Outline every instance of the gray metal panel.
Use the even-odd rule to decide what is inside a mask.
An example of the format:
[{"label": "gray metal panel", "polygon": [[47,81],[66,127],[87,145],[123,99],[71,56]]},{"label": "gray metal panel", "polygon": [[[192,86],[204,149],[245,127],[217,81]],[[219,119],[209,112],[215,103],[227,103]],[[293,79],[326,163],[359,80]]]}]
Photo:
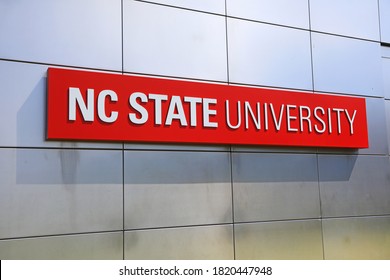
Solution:
[{"label": "gray metal panel", "polygon": [[150,2],[179,7],[196,10],[220,14],[224,15],[225,13],[225,0],[188,0],[184,1],[176,0],[148,0],[145,2]]},{"label": "gray metal panel", "polygon": [[352,216],[365,215],[390,214],[390,168],[388,156],[348,155],[319,155],[319,171],[322,211],[322,216],[327,217]]},{"label": "gray metal panel", "polygon": [[125,259],[148,259],[152,260],[163,259],[234,259],[233,244],[233,225],[224,225],[222,226],[209,226],[195,227],[175,228],[151,230],[131,231],[125,233]]},{"label": "gray metal panel", "polygon": [[312,30],[342,35],[379,41],[379,24],[378,5],[377,1],[367,0],[352,1],[348,0],[310,0],[310,12],[311,26]]},{"label": "gray metal panel", "polygon": [[387,0],[379,0],[380,23],[381,39],[382,42],[390,43],[390,2]]},{"label": "gray metal panel", "polygon": [[228,18],[229,78],[230,82],[258,85],[312,90],[312,79],[310,45],[310,36],[309,31],[305,31],[242,20]]},{"label": "gray metal panel", "polygon": [[384,96],[386,99],[390,99],[390,58],[382,58],[382,67],[384,88]]},{"label": "gray metal panel", "polygon": [[265,222],[261,223],[235,224],[236,259],[280,259],[284,260],[299,259],[303,260],[314,259],[323,259],[321,224],[320,220],[306,220],[304,221]]},{"label": "gray metal panel", "polygon": [[[390,100],[385,100],[386,114],[387,133],[387,139],[388,147],[390,147]],[[390,155],[390,148],[388,152]]]},{"label": "gray metal panel", "polygon": [[271,146],[242,146],[236,145],[238,146],[232,146],[231,149],[234,152],[244,152],[265,153],[295,153],[302,154],[300,153],[309,154],[313,154],[317,152],[317,148],[307,147],[309,148],[303,147],[293,147]]},{"label": "gray metal panel", "polygon": [[368,96],[383,96],[382,67],[380,44],[373,42],[354,39],[324,34],[312,33],[313,64],[314,82],[314,90],[319,91],[332,92]]},{"label": "gray metal panel", "polygon": [[124,72],[133,72],[202,79],[221,81],[227,81],[227,65],[226,46],[225,17],[179,9],[135,1],[124,1],[123,37],[124,67]]},{"label": "gray metal panel", "polygon": [[293,0],[295,1],[287,0],[227,0],[227,15],[242,18],[277,24],[308,29],[309,27],[309,15],[308,0]]},{"label": "gray metal panel", "polygon": [[390,58],[390,47],[383,46],[381,47],[382,57],[385,58]]},{"label": "gray metal panel", "polygon": [[4,240],[0,240],[0,259],[17,260],[34,260],[83,260],[118,260],[123,258],[123,232],[113,232],[111,233],[91,234],[73,235],[53,236],[49,237],[29,238]]},{"label": "gray metal panel", "polygon": [[125,155],[125,229],[143,228],[220,223],[232,222],[230,171],[230,159],[228,153],[218,152],[176,152],[142,151],[127,151]]},{"label": "gray metal panel", "polygon": [[18,1],[0,1],[0,16],[1,20],[0,29],[0,58],[68,65],[102,69],[121,70],[122,66],[121,53],[121,0],[88,0],[82,1],[74,0],[62,1],[40,0],[35,1],[22,0]]},{"label": "gray metal panel", "polygon": [[367,120],[368,130],[369,144],[369,148],[365,149],[326,149],[320,148],[317,150],[321,153],[352,154],[371,154],[384,155],[388,154],[388,145],[386,135],[387,128],[386,125],[385,100],[382,98],[371,98],[367,97],[366,100]]},{"label": "gray metal panel", "polygon": [[103,148],[122,148],[122,144],[110,143],[95,143],[68,141],[46,141],[46,102],[47,80],[47,70],[48,66],[14,62],[0,61],[0,83],[1,87],[0,94],[0,98],[5,102],[0,102],[0,129],[1,133],[0,142],[0,146],[4,146],[13,147],[17,146],[28,147],[55,147],[78,148],[84,147]]},{"label": "gray metal panel", "polygon": [[367,120],[368,125],[369,141],[369,149],[358,150],[360,154],[387,154],[389,147],[386,140],[386,133],[387,129],[386,126],[386,122],[385,103],[384,99],[374,98],[366,98]]},{"label": "gray metal panel", "polygon": [[124,144],[124,149],[133,150],[164,150],[173,151],[171,150],[178,151],[223,151],[227,152],[230,151],[230,146],[224,145],[207,145],[199,144],[201,145],[179,144],[154,144],[134,143],[130,143],[128,144]]},{"label": "gray metal panel", "polygon": [[115,230],[122,229],[122,153],[118,151],[76,150],[59,150],[47,149],[43,150],[35,149],[31,150],[23,149],[0,149],[0,238],[7,238],[71,233]]},{"label": "gray metal panel", "polygon": [[359,259],[365,260],[372,259],[377,260],[381,259],[386,260],[390,260],[390,216],[386,216],[382,217],[366,217],[339,219],[323,219],[323,234],[325,259],[334,259],[339,260],[344,259],[348,260]]},{"label": "gray metal panel", "polygon": [[273,154],[245,153],[233,153],[233,190],[235,217],[235,222],[294,219],[307,218],[318,218],[320,215],[320,206],[317,167],[317,160],[315,155]]}]

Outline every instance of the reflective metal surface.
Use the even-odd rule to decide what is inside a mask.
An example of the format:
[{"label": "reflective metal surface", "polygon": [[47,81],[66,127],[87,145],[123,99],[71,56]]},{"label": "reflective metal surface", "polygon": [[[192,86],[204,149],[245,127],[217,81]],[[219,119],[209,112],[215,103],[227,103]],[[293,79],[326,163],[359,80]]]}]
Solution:
[{"label": "reflective metal surface", "polygon": [[249,153],[235,153],[233,156],[233,178],[235,222],[239,222],[292,219],[307,218],[318,218],[320,214],[319,189],[318,185],[317,162],[315,155],[273,154]]},{"label": "reflective metal surface", "polygon": [[42,65],[12,62],[4,61],[0,61],[0,83],[1,87],[0,94],[0,98],[5,102],[0,102],[0,129],[1,133],[0,142],[1,147],[46,147],[79,148],[86,147],[95,148],[122,148],[122,144],[112,143],[102,143],[66,141],[46,141],[46,102],[47,80],[47,70],[48,66]]},{"label": "reflective metal surface", "polygon": [[390,170],[389,159],[387,156],[345,155],[319,155],[319,172],[321,196],[322,212],[323,217],[357,216],[358,215],[381,215],[390,213]]},{"label": "reflective metal surface", "polygon": [[383,46],[381,47],[382,57],[385,58],[390,58],[390,47]]},{"label": "reflective metal surface", "polygon": [[270,146],[240,146],[236,145],[238,146],[232,146],[231,149],[234,152],[244,152],[265,153],[282,153],[309,154],[313,154],[317,152],[317,148],[309,147],[308,148],[304,147],[292,147]]},{"label": "reflective metal surface", "polygon": [[[386,114],[387,133],[388,148],[389,147],[390,147],[390,100],[385,100]],[[390,153],[390,149],[388,151],[389,155]]]},{"label": "reflective metal surface", "polygon": [[381,41],[383,42],[390,43],[390,2],[387,0],[379,0],[380,16],[380,21]]},{"label": "reflective metal surface", "polygon": [[213,13],[221,14],[225,14],[225,0],[188,0],[184,1],[176,0],[148,0],[145,2],[150,2],[173,6],[202,11]]},{"label": "reflective metal surface", "polygon": [[76,0],[61,1],[41,0],[35,1],[21,0],[19,1],[0,1],[0,36],[1,40],[0,49],[0,58],[56,64],[78,66],[103,69],[121,70],[122,66],[121,51],[121,0],[103,0],[99,1],[91,0],[80,1]]},{"label": "reflective metal surface", "polygon": [[228,153],[186,152],[134,151],[126,151],[125,156],[125,224],[126,229],[205,224],[226,223],[232,221],[230,170],[230,161]]},{"label": "reflective metal surface", "polygon": [[74,150],[0,149],[0,238],[6,238],[57,234],[115,230],[122,229],[122,159],[120,151]]},{"label": "reflective metal surface", "polygon": [[285,0],[226,0],[227,11],[227,15],[242,18],[271,23],[284,25],[308,29],[309,27],[309,15],[308,0],[297,0],[293,1]]},{"label": "reflective metal surface", "polygon": [[124,149],[129,150],[152,150],[183,151],[223,151],[227,152],[230,151],[230,146],[224,145],[207,145],[199,144],[201,145],[181,144],[155,144],[135,143],[125,143],[124,145]]},{"label": "reflective metal surface", "polygon": [[[305,31],[242,20],[228,18],[229,79],[229,82],[268,86],[272,86],[299,89],[312,89],[311,55],[310,52],[310,36],[308,31]],[[288,48],[286,48],[286,42],[288,42]]]},{"label": "reflective metal surface", "polygon": [[360,38],[375,40],[379,41],[379,24],[378,5],[377,1],[365,0],[361,0],[352,2],[348,0],[310,0],[310,10],[311,26],[312,30]]},{"label": "reflective metal surface", "polygon": [[383,217],[367,217],[336,219],[325,219],[323,222],[324,247],[325,259],[345,260],[352,260],[356,259],[371,260],[369,259],[377,260],[381,259],[386,260],[390,260],[390,216],[385,216]]},{"label": "reflective metal surface", "polygon": [[118,260],[122,259],[123,253],[123,234],[120,232],[112,233],[89,234],[77,235],[69,235],[20,239],[0,240],[0,257],[3,261],[5,259],[12,260],[12,259],[19,260],[81,260]]},{"label": "reflective metal surface", "polygon": [[[390,99],[390,62],[390,58],[389,56],[389,58],[382,58],[382,68],[384,88],[384,96],[386,99]],[[389,52],[390,54],[390,50]]]},{"label": "reflective metal surface", "polygon": [[386,125],[385,104],[383,99],[373,98],[366,98],[367,117],[369,138],[369,147],[370,148],[358,151],[362,154],[387,154],[389,147],[386,140]]},{"label": "reflective metal surface", "polygon": [[124,71],[142,73],[222,81],[227,81],[227,73],[225,27],[225,17],[191,11],[134,1],[124,1],[123,43],[124,61]]},{"label": "reflective metal surface", "polygon": [[306,220],[304,221],[265,222],[261,223],[235,224],[236,254],[236,259],[277,259],[286,260],[299,259],[303,260],[316,259],[323,259],[321,228],[321,222],[318,220]]},{"label": "reflective metal surface", "polygon": [[195,227],[175,228],[151,230],[131,231],[125,233],[125,259],[191,259],[234,259],[233,246],[233,227],[230,225],[222,226],[209,226]]},{"label": "reflective metal surface", "polygon": [[378,5],[377,1],[365,0],[361,0],[352,2],[348,0],[310,0],[310,12],[311,26],[312,30],[354,37],[374,40],[379,41],[379,28]]},{"label": "reflective metal surface", "polygon": [[[390,1],[304,0],[186,0],[122,0],[80,1],[20,0],[0,2],[0,259],[122,259],[153,259],[302,259],[390,259],[390,84],[390,48],[380,42],[390,43]],[[361,96],[366,98],[370,148],[357,150],[343,149],[127,143],[108,143],[46,140],[46,113],[47,69],[51,65],[155,75],[310,91]]]},{"label": "reflective metal surface", "polygon": [[369,96],[383,96],[382,70],[381,53],[380,45],[378,43],[330,35],[324,34],[312,33],[313,66],[314,82],[314,91],[320,91],[331,92]]}]

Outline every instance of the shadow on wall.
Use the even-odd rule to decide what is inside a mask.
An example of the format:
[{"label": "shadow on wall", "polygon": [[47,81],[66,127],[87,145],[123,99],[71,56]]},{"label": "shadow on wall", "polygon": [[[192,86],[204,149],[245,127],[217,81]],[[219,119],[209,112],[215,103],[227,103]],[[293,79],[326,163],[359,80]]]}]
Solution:
[{"label": "shadow on wall", "polygon": [[16,183],[19,184],[122,184],[122,166],[121,151],[76,150],[64,149],[17,149],[16,156]]},{"label": "shadow on wall", "polygon": [[[353,154],[340,156],[334,155],[324,158],[332,162],[332,166],[327,164],[319,154],[321,158],[317,161],[317,155],[313,154],[255,154],[257,153],[248,154],[238,153],[233,155],[233,181],[238,182],[250,183],[257,182],[307,182],[330,181],[349,181],[357,159],[357,155]],[[349,153],[356,153],[356,150],[352,151]]]},{"label": "shadow on wall", "polygon": [[[16,182],[23,184],[54,183],[58,183],[57,177],[61,177],[61,182],[68,184],[74,184],[76,181],[76,174],[78,163],[78,151],[69,151],[24,149],[18,149],[16,154],[17,162]],[[17,147],[43,146],[46,138],[46,98],[47,76],[40,78],[33,90],[19,110],[17,114]],[[55,159],[58,156],[62,170],[58,170],[58,165]]]},{"label": "shadow on wall", "polygon": [[[31,85],[32,91],[20,108],[17,114],[17,147],[40,147],[45,146],[46,132],[46,97],[47,81],[46,72],[42,72],[42,77],[37,82],[35,86]],[[27,84],[19,89],[21,90],[26,90],[30,85],[26,78],[21,81]]]},{"label": "shadow on wall", "polygon": [[[122,151],[86,150],[58,149],[17,149],[17,162],[16,183],[22,184],[122,184]],[[125,184],[166,184],[231,183],[229,154],[224,152],[183,152],[161,151],[128,151],[125,155]],[[320,159],[320,175],[318,172],[316,155],[309,155],[249,154],[233,154],[233,182],[263,183],[268,182],[307,182],[328,181],[349,181],[357,159],[357,155],[340,156],[326,156]]]},{"label": "shadow on wall", "polygon": [[[120,151],[88,150],[76,149],[78,142],[46,142],[46,94],[47,84],[46,69],[44,69],[41,76],[35,81],[23,79],[24,84],[20,90],[24,90],[30,86],[32,90],[29,96],[21,106],[17,113],[17,147],[26,147],[26,149],[20,148],[16,149],[16,183],[23,184],[122,184],[122,160]],[[60,149],[64,147],[69,149]]]}]

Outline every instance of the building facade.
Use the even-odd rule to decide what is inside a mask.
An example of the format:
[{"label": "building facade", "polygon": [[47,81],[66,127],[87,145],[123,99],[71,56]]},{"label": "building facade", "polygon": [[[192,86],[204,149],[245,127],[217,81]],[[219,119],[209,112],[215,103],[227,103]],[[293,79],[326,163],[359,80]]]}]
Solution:
[{"label": "building facade", "polygon": [[[128,0],[9,1],[0,0],[0,190],[0,259],[390,259],[390,172],[389,149],[390,117],[390,0],[203,0],[199,1],[157,0],[142,1]],[[47,141],[46,136],[47,67],[131,74],[305,91],[311,94],[325,93],[364,97],[366,101],[369,149],[339,149],[220,145],[197,145],[64,141]]]}]

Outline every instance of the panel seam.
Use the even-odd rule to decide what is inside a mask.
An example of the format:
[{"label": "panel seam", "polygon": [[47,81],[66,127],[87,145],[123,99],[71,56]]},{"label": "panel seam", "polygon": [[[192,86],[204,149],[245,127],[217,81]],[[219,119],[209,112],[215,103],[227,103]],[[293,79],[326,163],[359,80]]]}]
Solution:
[{"label": "panel seam", "polygon": [[[122,142],[122,259],[125,260],[125,164],[124,160],[125,144],[126,143]],[[124,73],[124,4],[123,0],[121,0],[121,44],[122,72],[122,76]]]},{"label": "panel seam", "polygon": [[[320,177],[319,158],[319,151],[317,147],[316,158],[317,180],[318,195],[319,203],[320,224],[321,234],[322,257],[323,260],[325,260],[325,256],[324,235],[323,225],[322,212],[321,191]],[[311,63],[312,85],[313,94],[315,92],[315,88],[314,69],[314,57],[313,52],[314,48],[312,35],[313,33],[311,23],[311,11],[310,0],[307,0],[308,5],[309,27],[310,47]]]},{"label": "panel seam", "polygon": [[[229,148],[229,153],[230,175],[231,194],[232,218],[232,237],[233,255],[233,259],[236,260],[236,241],[235,232],[234,205],[234,196],[233,175],[233,160],[232,149],[232,145],[230,145]],[[227,0],[225,0],[225,33],[226,55],[226,62],[227,70],[226,68],[227,74],[227,82],[228,86],[230,84],[229,57],[229,51],[228,30],[228,26],[227,5]]]}]

